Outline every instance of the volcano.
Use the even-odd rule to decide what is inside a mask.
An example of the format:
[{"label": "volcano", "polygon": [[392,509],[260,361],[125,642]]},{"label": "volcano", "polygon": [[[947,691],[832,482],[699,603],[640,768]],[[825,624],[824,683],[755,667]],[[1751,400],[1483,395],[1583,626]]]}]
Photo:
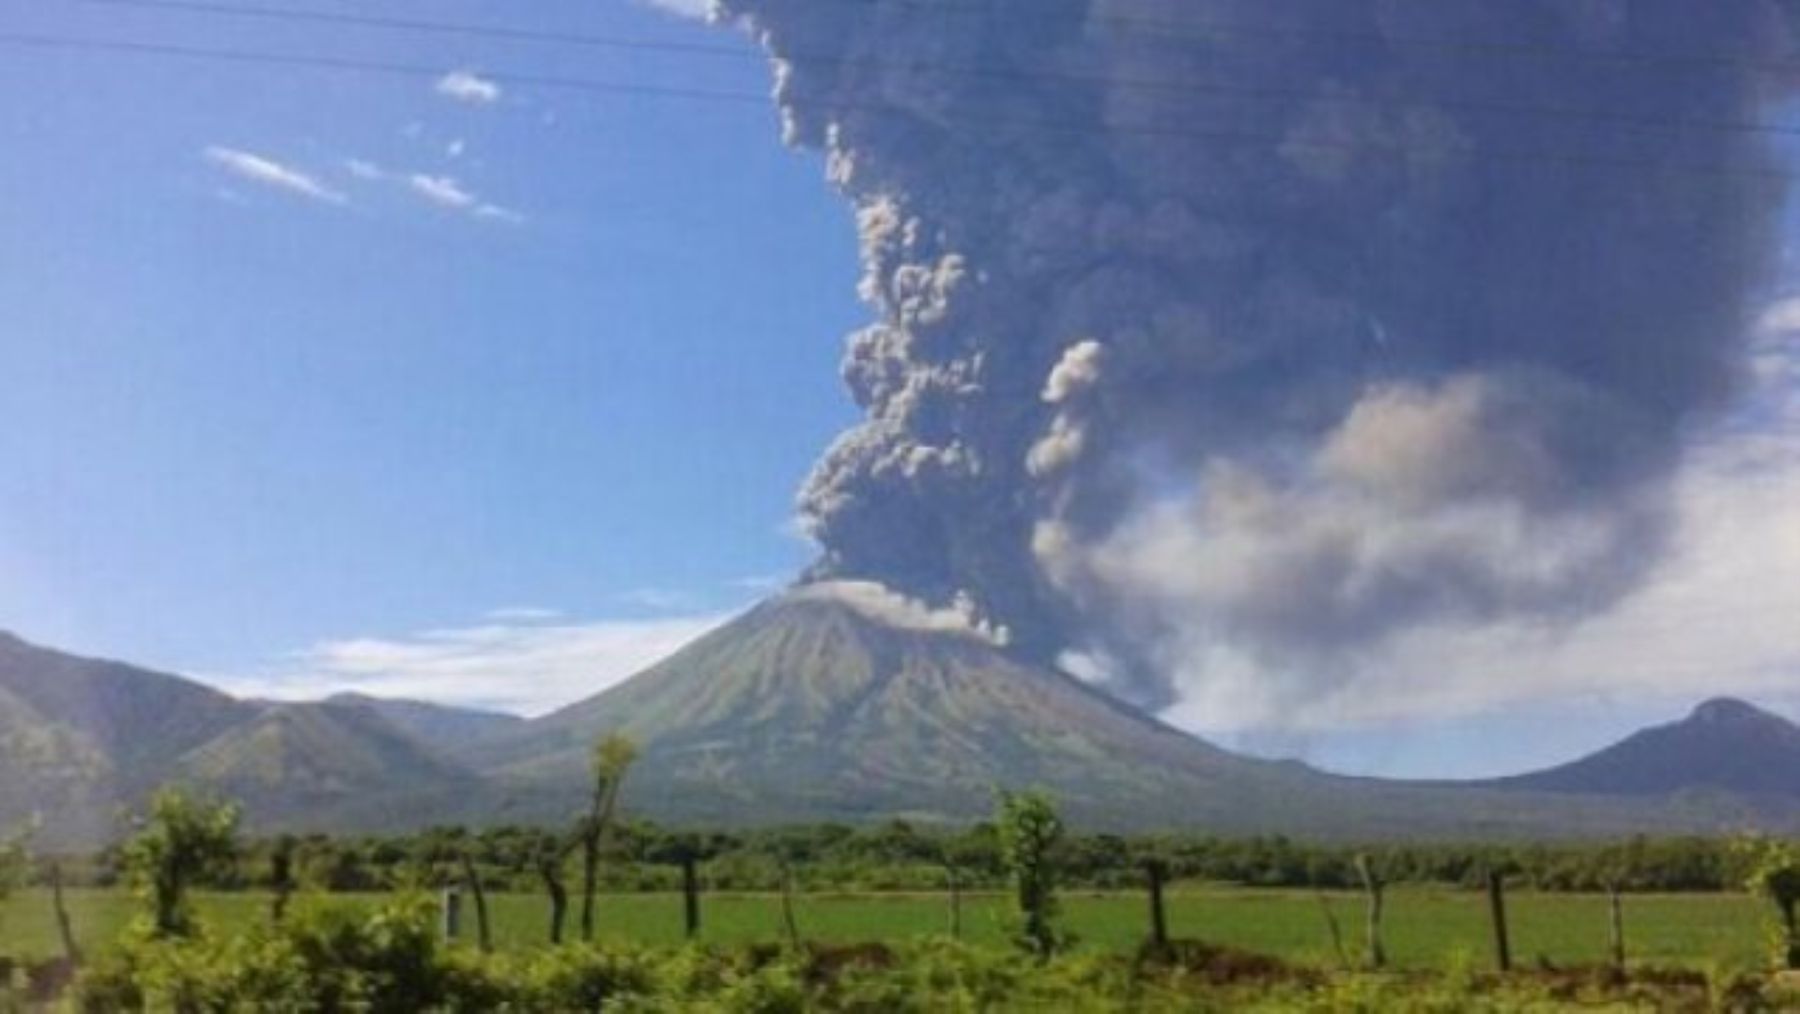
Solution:
[{"label": "volcano", "polygon": [[897,814],[925,818],[961,819],[991,809],[996,788],[1052,787],[1070,806],[1091,818],[1115,820],[1147,802],[1208,785],[1223,795],[1280,767],[1241,759],[1163,725],[1056,671],[1040,669],[1014,658],[975,631],[900,626],[827,594],[799,592],[766,602],[622,685],[486,742],[466,758],[491,775],[520,784],[585,781],[588,751],[597,736],[616,730],[646,746],[634,777],[639,801],[700,816],[741,818],[749,808],[777,818]]},{"label": "volcano", "polygon": [[[1581,835],[1663,830],[1705,831],[1743,823],[1747,813],[1736,805],[1647,806],[1640,800],[1468,785],[1416,784],[1337,776],[1294,762],[1239,756],[1172,728],[1062,673],[1018,657],[980,631],[921,615],[895,617],[828,586],[810,586],[764,602],[648,670],[585,701],[470,744],[457,758],[489,778],[488,818],[541,820],[577,809],[586,792],[588,753],[599,736],[622,732],[643,747],[624,799],[635,812],[674,822],[733,824],[888,818],[960,822],[991,813],[998,789],[1044,789],[1082,826],[1121,829],[1200,827],[1225,833],[1284,833],[1354,837]],[[1797,814],[1762,815],[1785,827]]]}]

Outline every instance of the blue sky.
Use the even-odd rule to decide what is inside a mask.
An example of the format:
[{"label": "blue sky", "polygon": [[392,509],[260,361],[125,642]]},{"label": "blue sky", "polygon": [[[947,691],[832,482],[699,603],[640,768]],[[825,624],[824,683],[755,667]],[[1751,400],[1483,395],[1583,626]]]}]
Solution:
[{"label": "blue sky", "polygon": [[[743,47],[740,59],[272,23],[71,1],[6,7],[0,33],[299,54],[417,66],[417,75],[352,72],[0,45],[0,533],[0,625],[43,643],[197,675],[247,693],[306,694],[351,687],[537,710],[593,692],[704,629],[802,566],[810,550],[788,530],[793,490],[822,446],[855,415],[835,379],[841,338],[866,317],[854,297],[856,249],[848,211],[823,183],[817,158],[782,149],[771,106],[622,96],[518,83],[517,74],[762,94],[767,71],[737,37],[627,0],[533,5],[534,30]],[[1471,677],[1424,692],[1396,677],[1391,706],[1343,729],[1266,732],[1210,729],[1202,710],[1177,708],[1172,719],[1232,743],[1374,773],[1486,773],[1564,757],[1644,721],[1673,717],[1707,692],[1742,692],[1792,709],[1800,645],[1787,630],[1800,604],[1800,469],[1789,452],[1799,431],[1800,317],[1776,319],[1764,347],[1770,373],[1750,432],[1705,434],[1680,498],[1692,525],[1667,574],[1590,631],[1461,645]],[[518,25],[516,4],[439,0],[428,15],[442,21]],[[1678,623],[1695,635],[1647,660],[1646,636]],[[368,14],[365,3],[314,6]]]},{"label": "blue sky", "polygon": [[[468,94],[435,79],[237,66],[126,55],[8,49],[0,65],[0,236],[1,368],[9,419],[0,437],[0,614],[8,625],[45,641],[204,673],[258,667],[270,654],[340,636],[465,622],[502,606],[630,615],[649,606],[723,607],[746,596],[733,582],[794,570],[807,550],[783,531],[797,477],[851,410],[833,380],[840,336],[857,320],[853,234],[812,158],[780,148],[772,109],[514,88]],[[766,90],[765,71],[755,59],[699,61],[254,22],[60,2],[7,8],[6,31],[342,56],[443,67]],[[647,38],[699,36],[698,26],[626,3],[547,5],[544,28]],[[505,22],[505,4],[437,4],[434,17]]]}]

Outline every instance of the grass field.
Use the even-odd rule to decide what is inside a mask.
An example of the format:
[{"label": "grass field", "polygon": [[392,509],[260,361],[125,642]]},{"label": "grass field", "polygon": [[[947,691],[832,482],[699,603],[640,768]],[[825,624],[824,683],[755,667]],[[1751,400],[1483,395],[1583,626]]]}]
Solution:
[{"label": "grass field", "polygon": [[[1335,963],[1320,899],[1310,892],[1197,887],[1169,894],[1170,933],[1320,964]],[[1727,895],[1627,897],[1625,905],[1630,959],[1658,964],[1743,966],[1766,960],[1763,914],[1752,898]],[[1477,964],[1488,962],[1491,949],[1484,894],[1430,889],[1393,889],[1389,894],[1384,934],[1392,962],[1409,967],[1442,966],[1460,955]],[[833,942],[887,940],[948,932],[948,899],[932,895],[814,894],[796,900],[797,920],[804,938]],[[1559,964],[1602,961],[1606,954],[1607,908],[1604,898],[1584,895],[1515,893],[1508,898],[1514,955],[1522,966],[1541,956]],[[1138,894],[1067,893],[1063,899],[1065,923],[1085,948],[1133,948],[1146,934],[1146,901]],[[679,895],[606,895],[599,903],[600,934],[666,945],[682,938]],[[704,897],[702,940],[729,943],[781,940],[780,902],[773,896],[716,894]],[[45,891],[25,891],[0,904],[0,954],[40,958],[58,951],[51,906]],[[132,899],[124,891],[69,891],[69,906],[78,938],[89,951],[103,947],[131,917]],[[496,943],[502,947],[540,946],[546,937],[547,904],[540,895],[498,895],[490,898]],[[267,896],[255,894],[208,894],[199,899],[202,919],[217,932],[267,918]],[[1003,944],[1008,900],[998,894],[964,896],[963,935],[972,942]],[[1360,945],[1363,910],[1359,895],[1329,895],[1349,950]],[[375,904],[379,896],[301,897],[294,904]]]}]

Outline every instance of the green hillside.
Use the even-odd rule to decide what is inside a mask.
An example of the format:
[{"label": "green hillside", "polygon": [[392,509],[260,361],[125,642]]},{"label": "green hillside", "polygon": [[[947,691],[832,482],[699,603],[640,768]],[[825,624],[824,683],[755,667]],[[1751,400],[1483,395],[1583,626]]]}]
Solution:
[{"label": "green hillside", "polygon": [[418,741],[369,707],[341,702],[277,704],[180,757],[172,774],[178,780],[209,786],[231,797],[247,801],[262,818],[305,818],[313,809],[403,788],[423,792],[468,779],[468,775],[455,765],[422,748]]}]

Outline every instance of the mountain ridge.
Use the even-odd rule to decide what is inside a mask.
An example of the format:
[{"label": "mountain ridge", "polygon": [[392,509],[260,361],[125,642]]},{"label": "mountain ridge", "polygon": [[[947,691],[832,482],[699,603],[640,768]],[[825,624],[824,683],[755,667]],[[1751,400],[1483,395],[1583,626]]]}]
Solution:
[{"label": "mountain ridge", "polygon": [[[754,824],[890,818],[957,823],[989,814],[997,788],[1049,788],[1075,822],[1100,830],[1186,829],[1361,839],[1596,836],[1635,833],[1716,833],[1750,826],[1800,830],[1800,798],[1697,787],[1663,795],[1581,792],[1546,784],[1406,782],[1329,774],[1297,762],[1248,758],[1190,736],[1058,671],[1038,667],[971,633],[899,626],[831,597],[783,595],[765,602],[617,686],[534,721],[350,694],[313,702],[244,702],[186,679],[0,639],[0,826],[37,812],[54,814],[50,837],[94,843],[113,834],[112,815],[164,780],[186,780],[242,797],[253,827],[343,831],[396,830],[440,822],[511,823],[565,820],[587,794],[587,753],[597,736],[616,730],[638,738],[644,753],[627,784],[625,802],[636,813],[675,823]],[[1756,708],[1711,701],[1695,713],[1732,728]],[[155,740],[124,755],[114,747],[135,738]],[[124,756],[146,764],[127,771]]]},{"label": "mountain ridge", "polygon": [[1683,719],[1639,730],[1618,741],[1575,760],[1538,771],[1486,781],[1491,786],[1555,792],[1654,797],[1684,791],[1724,791],[1750,796],[1773,795],[1800,799],[1800,724],[1735,697],[1716,697],[1700,703]]}]

